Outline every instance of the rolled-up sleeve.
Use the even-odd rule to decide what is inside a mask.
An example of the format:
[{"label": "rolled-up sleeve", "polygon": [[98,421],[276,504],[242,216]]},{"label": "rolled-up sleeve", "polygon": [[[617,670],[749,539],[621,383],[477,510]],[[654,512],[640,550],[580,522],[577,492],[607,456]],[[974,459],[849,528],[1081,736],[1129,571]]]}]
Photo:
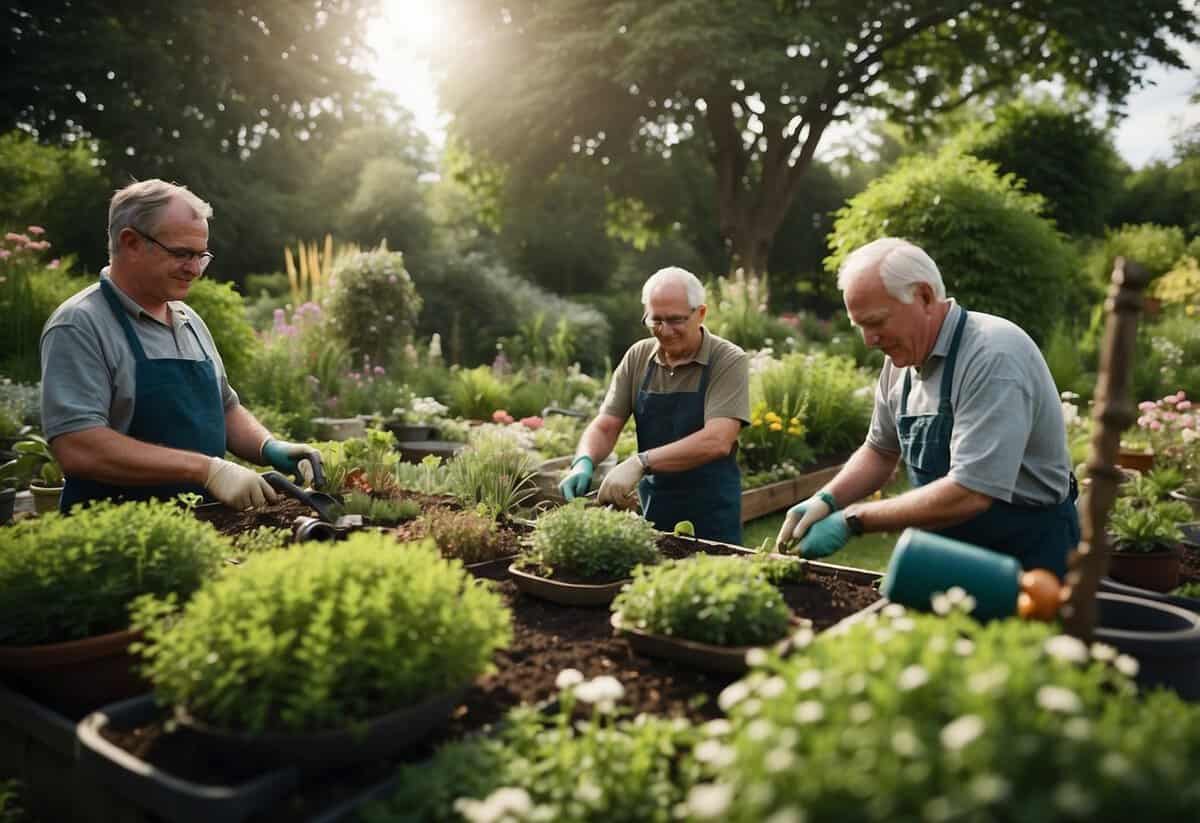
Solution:
[{"label": "rolled-up sleeve", "polygon": [[866,440],[867,445],[877,451],[898,454],[900,449],[895,413],[890,402],[891,386],[895,381],[896,373],[894,369],[886,367],[882,371],[876,385],[872,417]]},{"label": "rolled-up sleeve", "polygon": [[41,389],[42,422],[44,434],[49,441],[60,435],[97,427],[108,426],[113,394],[112,379],[95,334],[74,325],[56,325],[47,329],[42,336],[41,345],[42,384]]}]

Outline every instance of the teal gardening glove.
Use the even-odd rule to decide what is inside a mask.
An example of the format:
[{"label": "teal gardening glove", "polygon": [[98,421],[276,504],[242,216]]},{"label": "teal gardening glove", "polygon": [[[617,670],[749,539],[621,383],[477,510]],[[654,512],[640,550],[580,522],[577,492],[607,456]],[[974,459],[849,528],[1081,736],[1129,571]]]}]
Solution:
[{"label": "teal gardening glove", "polygon": [[580,455],[573,460],[570,473],[560,482],[559,489],[565,499],[569,501],[575,498],[584,496],[589,490],[594,472],[594,464],[591,458],[586,455]]},{"label": "teal gardening glove", "polygon": [[821,519],[811,527],[800,543],[800,552],[803,557],[808,559],[825,557],[834,553],[845,546],[851,535],[844,512],[836,512]]},{"label": "teal gardening glove", "polygon": [[303,485],[321,487],[326,483],[319,451],[309,446],[282,441],[268,437],[261,449],[261,461],[285,474],[289,474],[303,481]]},{"label": "teal gardening glove", "polygon": [[837,510],[836,502],[830,492],[823,491],[791,507],[788,511],[776,541],[776,551],[783,551],[796,541],[804,538],[812,526]]}]

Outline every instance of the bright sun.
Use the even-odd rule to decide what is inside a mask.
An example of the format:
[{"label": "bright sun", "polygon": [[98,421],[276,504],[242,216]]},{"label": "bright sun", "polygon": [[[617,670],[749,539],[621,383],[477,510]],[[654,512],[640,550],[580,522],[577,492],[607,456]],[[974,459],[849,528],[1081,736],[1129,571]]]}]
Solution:
[{"label": "bright sun", "polygon": [[401,105],[412,112],[418,126],[439,143],[445,128],[445,118],[439,110],[432,75],[422,53],[439,39],[448,36],[448,23],[441,3],[436,0],[384,0],[379,15],[369,23],[367,41],[377,56],[369,68],[379,86],[395,94]]}]

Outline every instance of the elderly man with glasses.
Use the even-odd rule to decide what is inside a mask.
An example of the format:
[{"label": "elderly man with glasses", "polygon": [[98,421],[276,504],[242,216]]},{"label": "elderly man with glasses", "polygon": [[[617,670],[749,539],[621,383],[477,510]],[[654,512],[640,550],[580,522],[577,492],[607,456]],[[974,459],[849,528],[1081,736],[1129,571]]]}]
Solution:
[{"label": "elderly man with glasses", "polygon": [[223,459],[226,452],[300,476],[307,482],[323,480],[319,454],[308,446],[277,441],[243,405],[226,377],[221,357],[203,320],[182,301],[214,257],[207,249],[210,206],[183,186],[147,179],[117,191],[110,204],[108,233],[111,265],[101,272],[100,280],[65,301],[48,320],[41,337],[42,417],[45,434],[66,477],[61,506],[65,512],[74,505],[102,499],[167,499],[183,492],[205,493],[238,510],[275,500],[277,494],[258,473]]},{"label": "elderly man with glasses", "polygon": [[611,452],[629,415],[635,415],[639,452],[616,466],[605,478],[598,492],[599,503],[620,503],[637,491],[645,517],[661,530],[672,530],[679,521],[690,520],[698,537],[733,543],[741,541],[741,500],[740,473],[735,460],[736,443],[741,427],[749,422],[748,357],[738,346],[711,333],[703,325],[707,310],[704,287],[694,275],[678,267],[659,270],[646,281],[642,290],[643,320],[653,337],[635,343],[626,353],[615,372],[600,414],[589,424],[580,441],[571,470],[559,487],[568,500],[588,492],[595,466]]}]

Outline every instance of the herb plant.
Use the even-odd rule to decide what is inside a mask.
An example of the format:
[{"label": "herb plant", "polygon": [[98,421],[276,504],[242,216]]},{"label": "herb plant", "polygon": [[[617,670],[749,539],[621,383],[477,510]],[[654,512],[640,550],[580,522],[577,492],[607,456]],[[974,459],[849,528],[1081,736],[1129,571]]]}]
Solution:
[{"label": "herb plant", "polygon": [[612,610],[621,612],[625,625],[645,631],[706,643],[733,646],[768,644],[782,639],[787,633],[790,615],[782,595],[767,579],[758,564],[743,558],[700,555],[683,560],[668,560],[657,566],[635,568],[633,581],[615,599]]},{"label": "herb plant", "polygon": [[433,539],[443,556],[458,559],[467,564],[495,559],[511,552],[502,541],[495,519],[479,512],[435,509],[425,516],[429,536]]},{"label": "herb plant", "polygon": [[420,505],[412,500],[379,499],[360,492],[350,492],[346,497],[343,511],[347,514],[360,514],[377,525],[393,525],[414,519],[421,513]]},{"label": "herb plant", "polygon": [[537,492],[533,481],[537,468],[534,458],[511,437],[500,432],[475,437],[448,466],[448,482],[453,494],[468,508],[482,505],[495,517],[509,513]]},{"label": "herb plant", "polygon": [[1107,529],[1115,537],[1114,550],[1145,553],[1169,550],[1178,544],[1183,537],[1179,525],[1192,519],[1190,507],[1183,502],[1149,502],[1127,497],[1117,499],[1111,512]]},{"label": "herb plant", "polygon": [[448,469],[441,457],[434,455],[426,455],[418,464],[399,462],[394,470],[396,488],[428,495],[442,495],[452,493],[448,477]]},{"label": "herb plant", "polygon": [[1200,580],[1183,584],[1170,592],[1172,596],[1200,599]]},{"label": "herb plant", "polygon": [[624,688],[612,677],[583,682],[580,673],[569,669],[559,674],[560,683],[575,683],[560,694],[558,711],[551,716],[523,706],[510,712],[498,735],[451,743],[424,764],[401,767],[394,795],[365,809],[361,818],[368,823],[415,823],[453,821],[543,820],[564,823],[647,823],[672,820],[703,770],[692,750],[705,739],[702,731],[684,720],[643,716],[631,721],[619,718],[594,699],[590,721],[572,722],[579,702],[606,694],[617,700]]},{"label": "herb plant", "polygon": [[510,616],[498,596],[466,574],[458,563],[441,559],[429,542],[398,549],[394,541],[382,535],[358,533],[334,547],[300,545],[289,551],[253,556],[241,568],[199,591],[174,622],[162,619],[175,605],[169,600],[142,599],[135,624],[145,632],[143,671],[154,683],[161,701],[186,708],[194,717],[219,727],[244,731],[307,731],[342,728],[467,685],[490,665],[494,651],[510,642]]},{"label": "herb plant", "polygon": [[173,594],[185,601],[203,582],[217,574],[223,557],[232,553],[231,545],[209,524],[201,522],[173,503],[145,502],[118,504],[98,502],[67,517],[53,514],[5,528],[0,536],[0,644],[38,644],[71,641],[128,628],[131,601],[143,594],[162,596]]},{"label": "herb plant", "polygon": [[532,539],[532,549],[525,557],[526,562],[552,573],[556,571],[589,578],[618,579],[628,577],[636,565],[656,563],[659,558],[656,530],[650,523],[634,513],[587,506],[580,499],[541,516],[536,522]]},{"label": "herb plant", "polygon": [[820,634],[802,654],[774,659],[722,692],[719,702],[735,727],[729,741],[708,754],[708,762],[723,764],[712,781],[692,790],[707,818],[743,823],[768,820],[865,821],[971,820],[984,822],[1084,820],[1102,822],[1192,819],[1200,799],[1200,787],[1186,776],[1200,754],[1200,708],[1163,689],[1140,695],[1131,678],[1138,663],[1109,646],[1058,634],[1047,624],[1013,619],[981,625],[952,607],[947,616],[911,615],[892,605],[883,614],[836,635]]},{"label": "herb plant", "polygon": [[241,533],[233,537],[232,541],[236,556],[241,557],[284,549],[292,543],[292,533],[287,529],[263,525]]}]

